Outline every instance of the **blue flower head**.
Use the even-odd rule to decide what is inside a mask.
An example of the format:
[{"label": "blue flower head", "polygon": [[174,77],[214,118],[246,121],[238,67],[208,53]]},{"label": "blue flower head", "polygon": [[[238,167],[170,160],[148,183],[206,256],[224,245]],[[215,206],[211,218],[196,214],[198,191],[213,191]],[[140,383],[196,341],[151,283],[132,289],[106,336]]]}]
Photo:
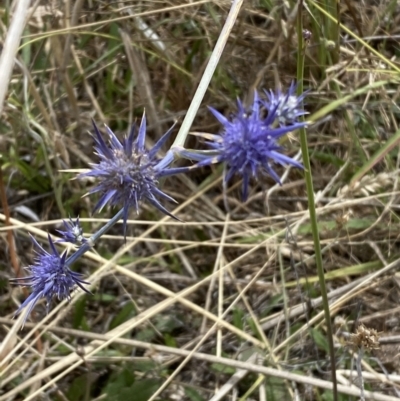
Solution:
[{"label": "blue flower head", "polygon": [[93,177],[97,179],[97,184],[88,193],[100,193],[100,198],[92,212],[101,211],[106,204],[123,207],[124,234],[126,230],[126,224],[129,210],[133,207],[138,214],[140,202],[146,201],[171,217],[176,218],[159,202],[158,198],[163,198],[174,202],[176,201],[158,188],[158,181],[160,177],[174,174],[176,170],[167,168],[173,160],[173,156],[170,152],[161,160],[157,157],[157,153],[171,134],[173,127],[162,136],[149,152],[145,147],[146,125],[145,113],[143,115],[136,139],[135,137],[136,125],[132,127],[130,134],[121,141],[116,136],[109,127],[105,126],[109,137],[109,145],[105,142],[98,128],[93,121],[95,134],[94,136],[96,152],[100,159],[99,163],[91,165],[91,170],[85,173],[80,174],[78,178],[87,177]]},{"label": "blue flower head", "polygon": [[19,314],[23,308],[29,305],[29,308],[26,317],[28,317],[35,305],[42,297],[46,298],[47,310],[49,310],[53,297],[57,297],[60,300],[66,299],[71,300],[71,292],[76,285],[86,292],[90,293],[83,285],[89,283],[81,279],[82,274],[70,270],[66,263],[66,250],[60,256],[49,234],[48,239],[51,252],[47,252],[31,235],[32,242],[37,249],[34,264],[27,267],[30,275],[26,277],[18,278],[12,280],[15,284],[31,287],[32,291],[28,298],[24,301],[14,315]]},{"label": "blue flower head", "polygon": [[62,242],[66,242],[74,244],[81,245],[87,241],[87,239],[83,237],[83,231],[79,221],[79,216],[74,222],[70,217],[69,221],[62,220],[66,231],[60,230],[55,230],[63,237],[55,242],[61,243]]},{"label": "blue flower head", "polygon": [[239,111],[229,120],[216,110],[210,107],[209,108],[212,113],[223,126],[221,135],[205,135],[208,140],[207,144],[211,147],[212,151],[200,152],[188,150],[179,150],[183,157],[200,161],[194,166],[198,167],[221,162],[226,163],[227,171],[224,177],[226,183],[237,173],[243,177],[242,196],[244,202],[247,198],[249,181],[250,177],[258,178],[259,174],[266,172],[277,182],[281,184],[280,178],[272,167],[274,162],[285,166],[289,165],[302,168],[301,164],[295,160],[281,153],[282,148],[278,142],[281,137],[288,133],[306,125],[304,122],[294,123],[290,126],[276,127],[277,113],[277,107],[269,109],[266,117],[257,92],[255,92],[253,104],[248,112],[239,99],[237,102]]},{"label": "blue flower head", "polygon": [[302,116],[308,113],[303,110],[303,101],[308,92],[304,92],[301,96],[296,96],[296,84],[292,82],[287,93],[282,93],[279,89],[275,92],[271,91],[264,91],[267,97],[267,100],[262,100],[262,103],[267,110],[274,112],[276,118],[281,126],[292,124],[298,121],[300,116]]}]

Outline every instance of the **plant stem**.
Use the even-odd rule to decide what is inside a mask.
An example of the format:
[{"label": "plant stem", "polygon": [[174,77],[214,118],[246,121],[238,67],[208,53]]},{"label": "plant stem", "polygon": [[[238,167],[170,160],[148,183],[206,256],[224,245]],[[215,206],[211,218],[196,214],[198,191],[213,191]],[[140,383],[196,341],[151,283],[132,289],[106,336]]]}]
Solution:
[{"label": "plant stem", "polygon": [[66,260],[66,265],[70,266],[73,263],[85,253],[91,249],[94,245],[97,240],[103,235],[122,217],[123,213],[123,207],[119,212],[95,233],[90,237],[86,243],[82,245],[79,249]]},{"label": "plant stem", "polygon": [[[333,400],[338,401],[336,372],[335,353],[334,349],[332,327],[324,273],[321,248],[315,205],[313,183],[308,149],[307,136],[305,128],[300,128],[300,138],[304,169],[310,218],[314,246],[315,258],[317,269],[326,324],[330,357],[331,361],[331,367],[333,391]],[[303,27],[302,18],[303,0],[300,0],[299,5],[297,19],[298,52],[297,59],[297,92],[300,96],[304,90],[303,86],[305,49],[303,37]]]},{"label": "plant stem", "polygon": [[4,102],[9,84],[12,71],[14,64],[15,58],[26,21],[25,21],[31,0],[15,0],[14,4],[16,5],[10,26],[8,30],[3,49],[1,53],[0,60],[1,81],[0,84],[0,116],[2,113]]},{"label": "plant stem", "polygon": [[339,47],[340,35],[339,37],[340,29],[340,19],[339,0],[325,0],[325,9],[328,14],[332,16],[332,18],[324,17],[324,32],[326,39],[334,43],[334,49],[330,53],[332,61],[332,65],[338,63],[339,59]]},{"label": "plant stem", "polygon": [[359,384],[361,392],[360,397],[360,401],[365,401],[365,396],[364,383],[362,371],[362,360],[364,352],[364,347],[362,344],[360,348],[359,347],[356,363],[357,372],[359,380]]},{"label": "plant stem", "polygon": [[207,66],[201,79],[195,94],[183,121],[172,147],[183,147],[191,126],[199,108],[202,100],[208,88],[208,87],[221,56],[237,17],[244,0],[234,0],[229,13],[213,51],[208,62]]}]

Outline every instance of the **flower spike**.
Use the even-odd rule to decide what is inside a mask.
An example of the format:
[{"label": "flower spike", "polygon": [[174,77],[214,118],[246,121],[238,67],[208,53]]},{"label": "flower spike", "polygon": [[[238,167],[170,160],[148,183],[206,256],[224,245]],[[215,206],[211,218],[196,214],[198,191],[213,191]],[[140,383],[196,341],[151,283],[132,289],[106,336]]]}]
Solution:
[{"label": "flower spike", "polygon": [[97,178],[97,184],[89,190],[89,194],[100,193],[100,198],[94,208],[93,212],[100,211],[106,205],[123,207],[124,236],[126,234],[126,222],[131,208],[135,209],[138,214],[141,201],[146,201],[154,206],[163,213],[177,219],[156,199],[160,197],[175,201],[158,188],[158,181],[160,177],[175,174],[174,170],[168,167],[174,161],[170,153],[161,159],[156,156],[157,152],[166,141],[172,132],[172,128],[163,135],[150,151],[145,148],[146,124],[146,118],[144,112],[135,140],[136,126],[132,127],[130,134],[121,141],[115,135],[110,128],[106,127],[109,138],[109,145],[104,141],[100,132],[93,121],[94,129],[95,150],[100,159],[99,163],[91,165],[91,170],[78,176],[79,178],[92,177]]},{"label": "flower spike", "polygon": [[[307,124],[303,122],[294,122],[289,126],[277,126],[277,121],[281,115],[278,111],[278,106],[269,107],[267,117],[263,108],[263,102],[259,100],[258,92],[255,92],[253,103],[248,112],[238,99],[238,112],[229,120],[212,107],[208,107],[210,111],[223,126],[222,135],[215,135],[205,134],[207,145],[213,150],[204,152],[184,149],[179,152],[183,157],[199,161],[192,168],[223,162],[227,167],[223,182],[227,183],[235,174],[240,174],[243,179],[242,198],[244,202],[247,198],[249,181],[251,177],[258,178],[259,174],[265,172],[269,174],[277,183],[281,184],[280,178],[271,166],[274,162],[285,166],[289,165],[303,169],[302,164],[280,152],[282,149],[278,142],[279,138]],[[291,86],[291,91],[295,90]]]},{"label": "flower spike", "polygon": [[30,273],[28,277],[16,278],[11,280],[14,284],[31,287],[32,291],[26,300],[21,305],[14,315],[18,315],[24,308],[28,306],[28,310],[25,319],[29,316],[39,299],[46,298],[46,305],[47,311],[49,311],[52,299],[56,297],[60,300],[66,299],[71,300],[70,294],[74,287],[77,286],[87,293],[91,292],[83,286],[90,284],[82,279],[82,274],[70,270],[66,263],[66,250],[60,255],[55,246],[49,234],[48,239],[51,252],[47,252],[31,235],[31,239],[36,249],[36,256],[33,264],[26,268]]}]

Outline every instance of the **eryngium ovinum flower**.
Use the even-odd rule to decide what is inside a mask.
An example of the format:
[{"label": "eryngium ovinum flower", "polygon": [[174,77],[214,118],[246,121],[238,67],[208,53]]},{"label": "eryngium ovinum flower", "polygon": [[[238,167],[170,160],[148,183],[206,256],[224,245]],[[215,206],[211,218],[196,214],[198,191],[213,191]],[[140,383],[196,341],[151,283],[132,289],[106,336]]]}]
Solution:
[{"label": "eryngium ovinum flower", "polygon": [[57,297],[60,300],[66,299],[71,300],[71,292],[76,285],[86,292],[90,293],[83,285],[89,283],[81,279],[82,274],[72,271],[66,264],[66,250],[60,256],[49,234],[48,239],[51,252],[47,252],[31,235],[31,239],[36,249],[36,256],[34,259],[34,263],[26,268],[30,272],[29,276],[20,278],[12,279],[13,283],[23,286],[30,286],[32,292],[15,313],[15,315],[19,314],[24,307],[28,306],[25,321],[36,304],[42,297],[46,298],[46,307],[48,313],[53,297]]},{"label": "eryngium ovinum flower", "polygon": [[308,92],[304,92],[301,96],[296,96],[296,84],[292,82],[287,93],[282,93],[279,89],[275,92],[271,91],[264,91],[268,99],[261,101],[267,110],[275,110],[276,118],[281,126],[292,124],[298,121],[299,117],[308,113],[303,110],[303,101]]},{"label": "eryngium ovinum flower", "polygon": [[157,153],[167,140],[172,131],[173,127],[161,137],[151,150],[147,151],[145,147],[146,127],[146,120],[144,112],[136,139],[135,136],[136,127],[134,124],[129,135],[120,141],[109,127],[105,126],[109,137],[109,145],[104,141],[100,132],[93,121],[94,129],[95,150],[100,159],[99,163],[91,165],[91,170],[85,173],[80,174],[78,178],[89,177],[97,178],[97,184],[88,193],[100,193],[100,198],[92,212],[101,211],[106,204],[123,207],[124,234],[126,231],[126,224],[129,210],[133,207],[138,214],[140,202],[146,201],[165,214],[176,219],[157,199],[162,198],[175,202],[173,198],[161,191],[158,187],[159,178],[173,174],[180,169],[172,169],[168,168],[173,160],[173,156],[170,152],[162,159],[157,158]]},{"label": "eryngium ovinum flower", "polygon": [[209,109],[222,125],[223,129],[220,135],[204,134],[208,140],[207,144],[213,149],[205,152],[189,150],[179,150],[182,156],[190,159],[200,161],[194,166],[197,167],[222,162],[226,164],[226,172],[224,176],[225,184],[237,173],[243,177],[242,192],[243,201],[247,200],[248,194],[248,188],[250,177],[258,178],[261,173],[268,173],[277,183],[281,184],[280,178],[271,165],[275,163],[285,166],[291,165],[302,169],[303,165],[292,158],[281,153],[282,148],[278,142],[281,137],[288,133],[306,125],[302,122],[297,122],[287,126],[279,126],[278,121],[279,115],[277,111],[278,105],[267,110],[263,108],[257,92],[255,92],[253,103],[249,111],[246,111],[241,101],[237,101],[238,111],[230,120],[211,107]]},{"label": "eryngium ovinum flower", "polygon": [[79,216],[74,222],[70,217],[69,221],[63,220],[64,228],[65,226],[65,231],[61,230],[55,230],[60,234],[62,238],[56,241],[60,243],[62,242],[66,242],[78,245],[82,245],[84,243],[88,241],[83,235],[83,230],[81,226],[80,227]]}]

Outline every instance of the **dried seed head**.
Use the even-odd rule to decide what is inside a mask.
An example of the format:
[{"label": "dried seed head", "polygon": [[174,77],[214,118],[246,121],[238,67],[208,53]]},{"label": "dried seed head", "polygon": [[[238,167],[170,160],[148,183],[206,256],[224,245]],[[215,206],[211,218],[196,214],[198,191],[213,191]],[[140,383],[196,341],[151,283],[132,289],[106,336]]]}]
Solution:
[{"label": "dried seed head", "polygon": [[350,336],[349,344],[357,348],[361,348],[362,347],[367,350],[377,349],[380,348],[379,337],[378,332],[374,329],[370,329],[361,324],[357,328],[355,333]]},{"label": "dried seed head", "polygon": [[350,209],[346,212],[344,212],[336,217],[336,227],[339,231],[346,226],[349,221],[351,216],[353,216],[353,213],[351,209]]},{"label": "dried seed head", "polygon": [[397,171],[393,173],[388,173],[384,172],[376,175],[364,175],[361,179],[350,185],[346,185],[338,190],[337,195],[339,197],[348,197],[346,198],[370,196],[372,194],[377,193],[386,189],[392,186],[395,179],[397,179],[398,173]]}]

